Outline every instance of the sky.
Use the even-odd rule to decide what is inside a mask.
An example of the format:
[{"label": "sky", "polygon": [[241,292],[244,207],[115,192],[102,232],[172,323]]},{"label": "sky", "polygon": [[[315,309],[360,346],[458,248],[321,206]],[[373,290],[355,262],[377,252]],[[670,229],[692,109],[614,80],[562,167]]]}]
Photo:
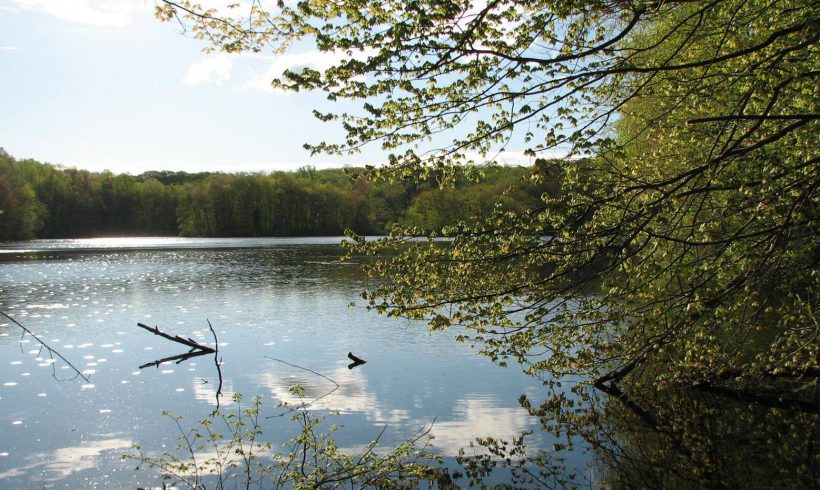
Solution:
[{"label": "sky", "polygon": [[[284,69],[307,64],[320,66],[328,60],[320,53],[308,50],[280,55],[233,55],[202,52],[203,43],[188,37],[177,23],[161,23],[153,17],[154,0],[0,0],[0,146],[17,159],[29,158],[70,167],[137,174],[147,170],[263,172],[295,169],[306,164],[321,168],[382,163],[387,157],[375,145],[352,157],[311,156],[302,144],[341,140],[342,131],[331,123],[323,123],[312,117],[312,109],[326,110],[335,106],[320,93],[281,93],[270,88],[270,80]],[[526,160],[519,152],[507,152],[508,164]],[[228,4],[234,0],[199,0],[206,4]]]}]

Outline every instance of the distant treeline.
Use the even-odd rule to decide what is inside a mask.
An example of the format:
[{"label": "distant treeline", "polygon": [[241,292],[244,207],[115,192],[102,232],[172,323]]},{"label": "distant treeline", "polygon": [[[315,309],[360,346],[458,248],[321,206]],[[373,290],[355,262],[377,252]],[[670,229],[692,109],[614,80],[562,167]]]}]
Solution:
[{"label": "distant treeline", "polygon": [[435,181],[390,183],[354,178],[343,169],[316,170],[308,166],[294,172],[275,172],[268,174],[239,174],[151,171],[136,176],[58,167],[32,160],[16,160],[0,148],[0,240],[110,236],[198,236],[221,237],[338,235],[349,229],[366,234],[382,234],[396,223],[415,225],[432,231],[459,219],[488,213],[499,201],[504,206],[517,209],[538,206],[543,193],[549,191],[549,184],[533,184],[522,178],[532,169],[516,167],[488,167],[480,183],[461,182],[454,188],[439,188]]}]

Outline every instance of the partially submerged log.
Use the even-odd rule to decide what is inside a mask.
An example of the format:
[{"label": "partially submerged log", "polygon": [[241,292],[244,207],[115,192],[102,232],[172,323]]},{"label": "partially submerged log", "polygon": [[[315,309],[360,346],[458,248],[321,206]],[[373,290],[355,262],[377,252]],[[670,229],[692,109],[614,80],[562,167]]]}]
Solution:
[{"label": "partially submerged log", "polygon": [[159,330],[157,326],[153,328],[141,323],[137,323],[138,326],[154,334],[175,342],[188,346],[193,350],[198,350],[204,353],[216,353],[215,349],[199,343],[189,338],[186,339],[179,336],[172,336]]}]

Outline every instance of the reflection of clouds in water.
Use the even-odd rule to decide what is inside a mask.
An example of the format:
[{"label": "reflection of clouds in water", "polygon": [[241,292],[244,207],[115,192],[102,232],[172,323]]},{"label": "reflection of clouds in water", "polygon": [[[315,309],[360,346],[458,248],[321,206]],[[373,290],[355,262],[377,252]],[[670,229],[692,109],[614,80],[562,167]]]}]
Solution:
[{"label": "reflection of clouds in water", "polygon": [[[351,370],[341,367],[327,376],[339,384],[339,389],[320,399],[334,387],[333,383],[323,380],[318,381],[308,373],[286,374],[265,373],[260,376],[260,381],[276,399],[294,406],[319,398],[307,408],[315,410],[334,410],[344,413],[361,413],[370,421],[391,425],[396,424],[419,428],[428,427],[433,420],[420,420],[408,423],[411,414],[406,409],[391,409],[377,399],[374,393],[368,389],[366,376],[363,371]],[[434,437],[432,444],[438,451],[449,456],[456,456],[460,448],[466,448],[479,437],[492,437],[510,440],[533,426],[537,420],[520,407],[502,407],[497,399],[487,394],[468,394],[466,398],[459,399],[454,403],[451,414],[440,414],[430,433]],[[301,384],[306,392],[303,400],[291,393],[288,388],[295,384]],[[476,448],[475,453],[487,453],[481,448]],[[357,448],[346,448],[350,451]]]},{"label": "reflection of clouds in water", "polygon": [[110,438],[94,441],[87,441],[78,446],[61,448],[48,453],[38,453],[26,456],[25,461],[29,463],[0,473],[0,480],[16,477],[23,476],[35,469],[38,476],[32,475],[32,480],[45,481],[58,481],[66,478],[75,473],[95,468],[98,464],[98,460],[103,452],[130,448],[133,442],[129,439]]},{"label": "reflection of clouds in water", "polygon": [[[447,455],[455,456],[461,448],[466,448],[478,437],[492,437],[510,440],[529,428],[536,422],[523,408],[499,407],[493,398],[475,396],[477,397],[458,400],[453,408],[455,420],[445,421],[440,418],[433,426],[431,433],[434,437],[432,444],[435,448]],[[476,453],[487,453],[480,448],[476,448]]]},{"label": "reflection of clouds in water", "polygon": [[[217,390],[219,386],[219,380],[216,378],[201,378],[197,377],[192,380],[192,390],[196,400],[207,402],[209,405],[217,406]],[[233,396],[235,392],[232,382],[228,379],[224,379],[222,386],[221,395],[219,399],[219,406],[225,406],[233,404]]]},{"label": "reflection of clouds in water", "polygon": [[[409,412],[404,409],[387,409],[376,398],[374,393],[368,389],[366,378],[361,370],[350,370],[345,367],[339,367],[327,376],[337,382],[340,387],[328,395],[335,387],[332,382],[317,378],[308,373],[265,373],[259,376],[259,382],[270,391],[272,396],[278,401],[285,402],[294,407],[316,400],[306,408],[312,410],[333,410],[343,413],[363,413],[367,419],[381,423],[397,424],[409,419]],[[302,399],[290,392],[290,387],[298,384],[304,388],[304,398]]]},{"label": "reflection of clouds in water", "polygon": [[[480,437],[492,437],[510,441],[532,426],[536,420],[521,408],[500,407],[495,399],[475,394],[476,397],[458,400],[453,408],[452,420],[444,420],[441,416],[432,425],[429,435],[434,438],[429,442],[434,452],[448,456],[457,456],[461,448],[469,454],[488,454],[487,450],[480,446],[468,447]],[[415,423],[404,423],[410,427],[416,425],[422,433],[431,426],[431,421],[420,420]],[[344,447],[342,451],[349,454],[357,454],[366,449],[366,445]],[[390,447],[378,447],[374,452],[383,455],[389,452]],[[407,438],[414,435],[408,433]],[[423,436],[420,442],[425,441]]]}]

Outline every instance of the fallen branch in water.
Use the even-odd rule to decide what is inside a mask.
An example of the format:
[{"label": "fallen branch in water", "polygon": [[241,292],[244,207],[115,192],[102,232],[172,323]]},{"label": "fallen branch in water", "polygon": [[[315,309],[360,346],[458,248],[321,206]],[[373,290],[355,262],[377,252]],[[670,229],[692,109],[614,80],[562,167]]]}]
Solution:
[{"label": "fallen branch in water", "polygon": [[159,330],[157,326],[153,328],[141,323],[137,323],[138,326],[154,334],[175,342],[185,345],[193,349],[198,349],[205,353],[215,353],[217,350],[199,343],[190,338],[186,339],[179,336],[172,336]]},{"label": "fallen branch in water", "polygon": [[[76,372],[76,375],[73,379],[80,377],[88,383],[90,382],[88,377],[82,374],[82,372],[63,356],[30,330],[13,318],[1,310],[0,315],[5,317],[19,327],[24,331],[24,335],[27,334],[30,336],[49,352],[50,356],[56,355],[72,369]],[[56,371],[55,373],[55,380],[56,378]]]}]

